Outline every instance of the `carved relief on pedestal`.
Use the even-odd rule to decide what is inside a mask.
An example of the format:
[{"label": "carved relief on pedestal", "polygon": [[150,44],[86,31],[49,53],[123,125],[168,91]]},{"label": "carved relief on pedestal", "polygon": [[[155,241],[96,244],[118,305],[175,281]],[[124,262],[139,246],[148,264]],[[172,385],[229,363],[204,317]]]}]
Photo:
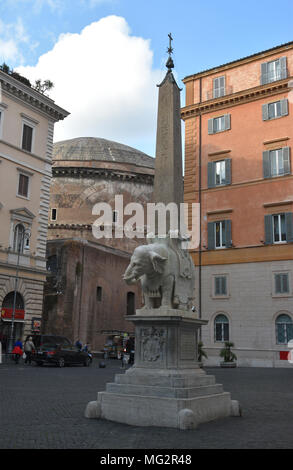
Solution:
[{"label": "carved relief on pedestal", "polygon": [[150,328],[143,328],[141,331],[141,357],[142,361],[152,362],[164,360],[163,359],[164,352],[166,340],[166,329],[162,328],[157,329],[157,328],[152,327]]}]

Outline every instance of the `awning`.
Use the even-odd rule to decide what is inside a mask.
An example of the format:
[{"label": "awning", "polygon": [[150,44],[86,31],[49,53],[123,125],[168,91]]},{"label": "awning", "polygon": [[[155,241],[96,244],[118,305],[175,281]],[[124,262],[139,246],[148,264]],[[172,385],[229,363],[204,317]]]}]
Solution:
[{"label": "awning", "polygon": [[[9,308],[3,307],[1,310],[1,319],[4,321],[12,321],[13,312],[13,308]],[[15,321],[24,321],[25,311],[24,309],[15,309],[14,320]]]}]

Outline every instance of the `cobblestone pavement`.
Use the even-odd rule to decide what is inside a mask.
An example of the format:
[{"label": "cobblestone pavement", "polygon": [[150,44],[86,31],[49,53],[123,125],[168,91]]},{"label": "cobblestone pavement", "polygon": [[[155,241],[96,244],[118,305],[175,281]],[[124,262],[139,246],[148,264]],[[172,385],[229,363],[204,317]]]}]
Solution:
[{"label": "cobblestone pavement", "polygon": [[231,392],[232,399],[240,400],[243,411],[242,418],[231,417],[200,425],[196,430],[182,431],[175,429],[135,427],[101,420],[92,420],[84,418],[84,411],[87,403],[95,399],[97,391],[105,390],[105,383],[112,381],[115,374],[122,372],[118,360],[108,360],[106,369],[100,369],[96,358],[91,367],[68,367],[61,369],[51,366],[38,367],[21,364],[0,364],[0,449],[173,449],[266,448],[293,448],[293,369],[245,368],[230,369],[210,368],[206,369],[207,373],[215,375],[218,383],[222,383],[225,391]]}]

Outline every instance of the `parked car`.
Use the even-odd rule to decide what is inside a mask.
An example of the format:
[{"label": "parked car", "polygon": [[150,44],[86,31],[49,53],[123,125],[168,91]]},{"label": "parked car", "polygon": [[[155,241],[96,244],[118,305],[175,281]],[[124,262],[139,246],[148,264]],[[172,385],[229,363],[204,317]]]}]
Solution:
[{"label": "parked car", "polygon": [[91,359],[89,356],[88,352],[82,351],[73,345],[67,340],[60,343],[54,342],[43,343],[35,352],[32,357],[32,361],[36,362],[37,365],[41,366],[45,363],[50,363],[60,367],[64,367],[66,365],[73,365],[82,364],[85,366],[89,366],[91,363]]},{"label": "parked car", "polygon": [[40,334],[34,334],[30,336],[32,336],[32,340],[37,350],[44,344],[51,344],[49,343],[56,344],[71,344],[70,340],[67,338],[63,336],[58,335]]}]

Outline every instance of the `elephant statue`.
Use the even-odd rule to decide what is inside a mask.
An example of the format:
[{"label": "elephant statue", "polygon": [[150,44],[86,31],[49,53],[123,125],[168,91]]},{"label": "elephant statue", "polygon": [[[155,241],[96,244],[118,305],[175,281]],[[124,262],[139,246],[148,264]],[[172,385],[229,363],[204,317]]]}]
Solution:
[{"label": "elephant statue", "polygon": [[172,238],[169,233],[166,238],[160,238],[150,235],[147,237],[148,244],[139,246],[135,249],[131,258],[130,263],[125,272],[122,278],[129,284],[133,284],[140,280],[144,297],[144,308],[149,309],[163,307],[167,307],[172,309],[191,310],[194,304],[195,294],[195,270],[193,262],[188,251],[181,248],[182,238]]}]

